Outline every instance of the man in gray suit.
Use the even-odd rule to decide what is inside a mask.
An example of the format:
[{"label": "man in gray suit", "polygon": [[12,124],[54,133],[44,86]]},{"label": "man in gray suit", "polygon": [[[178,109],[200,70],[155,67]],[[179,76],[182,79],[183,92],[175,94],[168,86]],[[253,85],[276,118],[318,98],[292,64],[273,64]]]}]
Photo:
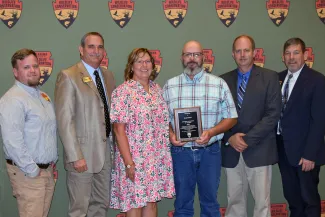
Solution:
[{"label": "man in gray suit", "polygon": [[232,55],[238,67],[238,68],[221,76],[227,83],[232,93],[236,106],[238,114],[238,123],[224,135],[224,143],[221,148],[222,156],[222,165],[225,169],[227,178],[228,204],[226,213],[226,217],[247,217],[247,212],[246,210],[248,185],[250,188],[255,202],[254,217],[270,217],[270,192],[272,173],[272,169],[271,165],[277,163],[277,149],[275,135],[275,128],[280,116],[281,104],[281,95],[279,82],[277,73],[254,65],[255,47],[255,42],[250,36],[242,35],[234,39]]},{"label": "man in gray suit", "polygon": [[81,217],[86,216],[91,217],[106,216],[109,204],[110,182],[111,167],[114,154],[114,148],[111,133],[111,129],[109,117],[109,106],[111,93],[115,87],[115,81],[111,72],[99,66],[105,54],[104,41],[103,36],[96,32],[89,32],[82,37],[79,49],[81,61],[67,69],[63,70],[58,74],[55,91],[55,107],[57,118],[59,134],[64,148],[65,154],[64,161],[67,172],[67,187],[70,200],[68,217]]}]

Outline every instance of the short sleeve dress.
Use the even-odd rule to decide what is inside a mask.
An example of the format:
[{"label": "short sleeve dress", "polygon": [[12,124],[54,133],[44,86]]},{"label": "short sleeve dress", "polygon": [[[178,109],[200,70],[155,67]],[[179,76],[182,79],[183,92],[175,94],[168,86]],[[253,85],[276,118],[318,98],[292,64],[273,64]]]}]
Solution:
[{"label": "short sleeve dress", "polygon": [[114,164],[116,165],[112,171],[111,194],[110,207],[125,212],[133,208],[138,208],[146,206],[147,202],[155,202],[165,198],[171,198],[175,195],[172,162],[169,145],[169,122],[167,105],[162,96],[162,91],[158,84],[150,81],[150,93],[147,93],[139,82],[132,80],[128,80],[115,89],[112,94],[111,104],[110,117],[112,123],[126,123],[126,133],[128,140],[132,157],[135,164],[135,181],[133,182],[126,178],[126,169],[120,153],[117,147]]}]

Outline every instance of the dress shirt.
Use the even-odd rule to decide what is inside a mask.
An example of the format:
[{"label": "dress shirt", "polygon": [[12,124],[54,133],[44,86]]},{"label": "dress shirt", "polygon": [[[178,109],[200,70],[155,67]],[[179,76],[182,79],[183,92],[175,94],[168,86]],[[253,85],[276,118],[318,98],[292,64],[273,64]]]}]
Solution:
[{"label": "dress shirt", "polygon": [[[173,109],[178,108],[184,108],[198,106],[201,108],[201,116],[203,130],[207,130],[217,125],[222,119],[229,118],[237,118],[236,108],[230,91],[225,81],[219,77],[207,73],[202,70],[202,71],[194,76],[193,80],[185,73],[168,80],[163,89],[164,91],[164,98],[167,103],[169,111],[170,121],[175,132],[174,121],[174,114]],[[212,137],[208,143],[209,145],[223,138],[223,133]],[[184,145],[184,147],[196,146],[196,142],[189,142]]]},{"label": "dress shirt", "polygon": [[281,91],[283,97],[284,92],[284,88],[286,83],[288,79],[290,74],[292,74],[293,75],[289,82],[289,85],[288,96],[287,100],[289,100],[291,93],[298,78],[302,69],[304,66],[300,68],[297,72],[293,73],[288,70],[288,72],[284,81],[283,82],[282,88]]},{"label": "dress shirt", "polygon": [[237,71],[238,78],[237,87],[237,93],[238,91],[238,90],[243,78],[245,77],[246,78],[246,82],[247,84],[251,73],[252,67],[248,72],[244,74],[245,73],[240,72],[238,68]]},{"label": "dress shirt", "polygon": [[37,88],[27,86],[15,80],[15,84],[10,88],[0,100],[0,120],[1,130],[4,147],[5,158],[13,161],[18,168],[30,177],[34,177],[38,175],[40,170],[37,164],[46,164],[56,162],[58,158],[57,143],[57,131],[55,115],[53,106],[48,96]]},{"label": "dress shirt", "polygon": [[107,103],[108,103],[107,95],[106,91],[105,84],[102,73],[100,69],[100,67],[99,67],[96,69],[95,69],[91,66],[82,60],[82,62],[87,70],[89,74],[90,75],[92,80],[97,87],[96,80],[96,76],[94,75],[94,71],[97,70],[100,78],[103,85],[106,99]]}]

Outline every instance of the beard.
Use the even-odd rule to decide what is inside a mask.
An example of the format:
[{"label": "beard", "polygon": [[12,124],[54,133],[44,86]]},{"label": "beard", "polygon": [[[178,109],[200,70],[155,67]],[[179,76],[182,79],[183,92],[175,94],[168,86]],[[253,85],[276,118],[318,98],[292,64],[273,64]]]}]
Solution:
[{"label": "beard", "polygon": [[197,74],[202,71],[203,63],[203,61],[200,63],[193,61],[191,61],[185,64],[183,61],[184,72],[188,75],[191,76],[193,76]]},{"label": "beard", "polygon": [[40,77],[36,78],[30,79],[27,81],[28,86],[34,87],[38,86],[40,81]]}]

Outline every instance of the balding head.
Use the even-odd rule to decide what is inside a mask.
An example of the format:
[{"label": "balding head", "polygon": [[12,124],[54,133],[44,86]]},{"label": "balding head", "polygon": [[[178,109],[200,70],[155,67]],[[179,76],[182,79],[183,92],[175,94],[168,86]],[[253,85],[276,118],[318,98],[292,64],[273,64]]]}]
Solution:
[{"label": "balding head", "polygon": [[203,49],[201,45],[198,41],[192,40],[190,41],[189,41],[184,44],[182,52],[183,54],[187,52],[201,52],[202,54],[203,50]]}]

